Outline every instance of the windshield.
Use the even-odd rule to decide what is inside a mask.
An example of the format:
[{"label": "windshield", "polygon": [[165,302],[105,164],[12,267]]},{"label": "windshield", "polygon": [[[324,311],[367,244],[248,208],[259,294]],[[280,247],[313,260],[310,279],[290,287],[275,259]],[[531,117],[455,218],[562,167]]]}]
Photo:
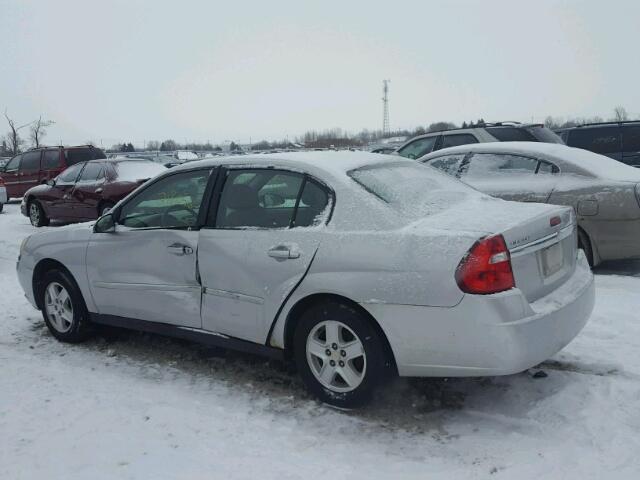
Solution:
[{"label": "windshield", "polygon": [[132,161],[123,161],[115,163],[119,181],[138,182],[142,180],[146,180],[154,177],[162,172],[166,171],[166,167],[160,164],[148,160],[140,161],[130,160]]},{"label": "windshield", "polygon": [[409,219],[415,219],[441,212],[473,196],[483,195],[455,179],[451,178],[429,166],[404,162],[402,163],[389,163],[365,167],[350,171],[348,175],[366,190]]}]

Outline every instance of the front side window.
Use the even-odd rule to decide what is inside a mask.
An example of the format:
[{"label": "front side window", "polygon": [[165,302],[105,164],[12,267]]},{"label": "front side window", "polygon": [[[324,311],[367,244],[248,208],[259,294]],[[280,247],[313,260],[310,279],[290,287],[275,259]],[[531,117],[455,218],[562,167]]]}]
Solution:
[{"label": "front side window", "polygon": [[59,150],[46,150],[43,154],[42,164],[44,169],[56,169],[62,167],[62,163]]},{"label": "front side window", "polygon": [[568,145],[574,147],[585,149],[596,153],[607,154],[619,153],[621,150],[620,127],[616,126],[608,127],[586,128],[577,128],[571,131],[568,138]]},{"label": "front side window", "polygon": [[9,161],[6,166],[4,171],[7,172],[15,172],[18,170],[22,156],[18,155]]},{"label": "front side window", "polygon": [[101,175],[104,166],[100,163],[88,162],[81,175],[78,181],[80,183],[95,183]]},{"label": "front side window", "polygon": [[463,178],[482,178],[503,175],[512,175],[535,174],[538,166],[538,160],[531,158],[517,155],[503,154],[480,153],[474,154],[470,161],[463,168],[461,174]]},{"label": "front side window", "polygon": [[478,143],[477,139],[474,135],[470,134],[452,134],[448,135],[444,135],[441,149],[442,148],[452,147],[454,146]]},{"label": "front side window", "polygon": [[452,176],[456,176],[464,158],[466,154],[456,154],[454,155],[448,155],[442,156],[432,160],[428,161],[427,165],[438,169]]},{"label": "front side window", "polygon": [[22,161],[20,165],[20,171],[36,171],[40,169],[40,161],[41,151],[36,151],[34,152],[30,152],[23,154]]},{"label": "front side window", "polygon": [[58,185],[66,185],[75,183],[81,171],[85,164],[81,163],[82,164],[77,164],[68,168],[59,175],[56,180]]},{"label": "front side window", "polygon": [[200,209],[210,174],[210,170],[201,170],[197,171],[186,172],[168,176],[152,184],[127,202],[120,211],[118,223],[131,228],[182,228],[186,229],[197,227]]},{"label": "front side window", "polygon": [[255,227],[266,228],[287,228],[292,225],[297,202],[304,177],[300,174],[269,169],[262,170],[232,170],[228,172],[219,203],[216,219],[216,227],[221,228]]},{"label": "front side window", "polygon": [[428,153],[430,153],[433,149],[439,136],[437,135],[433,135],[435,136],[418,139],[414,141],[402,148],[397,152],[404,157],[413,159],[417,159]]}]

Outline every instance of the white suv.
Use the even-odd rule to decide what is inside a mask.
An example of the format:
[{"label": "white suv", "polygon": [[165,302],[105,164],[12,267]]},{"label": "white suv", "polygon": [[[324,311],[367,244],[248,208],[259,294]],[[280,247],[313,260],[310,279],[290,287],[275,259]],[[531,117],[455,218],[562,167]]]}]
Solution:
[{"label": "white suv", "polygon": [[517,141],[526,141],[564,144],[562,140],[558,135],[541,124],[522,124],[515,122],[502,122],[500,123],[487,123],[466,128],[454,129],[444,131],[432,132],[412,138],[397,149],[395,153],[404,157],[416,159],[434,151],[445,148],[468,144],[494,142]]}]

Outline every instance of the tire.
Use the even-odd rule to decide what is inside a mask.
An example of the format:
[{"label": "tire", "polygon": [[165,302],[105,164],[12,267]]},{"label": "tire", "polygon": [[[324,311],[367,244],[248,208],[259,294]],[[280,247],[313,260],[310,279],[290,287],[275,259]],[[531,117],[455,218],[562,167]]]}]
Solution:
[{"label": "tire", "polygon": [[590,241],[586,233],[582,229],[578,229],[578,248],[583,250],[587,259],[589,266],[593,268],[594,264],[594,260],[592,246]]},{"label": "tire", "polygon": [[293,341],[294,355],[297,368],[309,391],[325,403],[340,408],[355,408],[369,402],[376,387],[385,376],[387,363],[384,344],[369,319],[350,306],[334,302],[328,302],[312,306],[303,314],[296,328]]},{"label": "tire", "polygon": [[98,213],[99,217],[103,216],[106,212],[106,210],[109,210],[113,208],[114,206],[114,204],[110,202],[106,202],[100,205]]},{"label": "tire", "polygon": [[49,225],[50,221],[40,203],[36,200],[32,200],[28,205],[28,209],[29,217],[31,224],[35,227],[41,227]]},{"label": "tire", "polygon": [[45,274],[40,285],[38,303],[41,307],[44,320],[52,335],[60,341],[70,343],[79,343],[91,336],[92,331],[87,308],[81,293],[74,280],[66,271],[52,270]]}]

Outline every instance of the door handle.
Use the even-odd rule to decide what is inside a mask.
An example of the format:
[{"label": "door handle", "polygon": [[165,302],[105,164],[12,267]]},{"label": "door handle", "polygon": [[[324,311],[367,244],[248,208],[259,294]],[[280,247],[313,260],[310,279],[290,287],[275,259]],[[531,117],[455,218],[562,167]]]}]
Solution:
[{"label": "door handle", "polygon": [[297,247],[293,246],[281,245],[270,248],[267,253],[270,257],[278,259],[295,259],[300,257],[300,253]]},{"label": "door handle", "polygon": [[103,188],[100,187],[96,189],[95,192],[96,193],[101,193],[103,192]]},{"label": "door handle", "polygon": [[167,247],[167,250],[172,254],[180,256],[193,254],[193,248],[187,245],[176,243],[173,244]]}]

